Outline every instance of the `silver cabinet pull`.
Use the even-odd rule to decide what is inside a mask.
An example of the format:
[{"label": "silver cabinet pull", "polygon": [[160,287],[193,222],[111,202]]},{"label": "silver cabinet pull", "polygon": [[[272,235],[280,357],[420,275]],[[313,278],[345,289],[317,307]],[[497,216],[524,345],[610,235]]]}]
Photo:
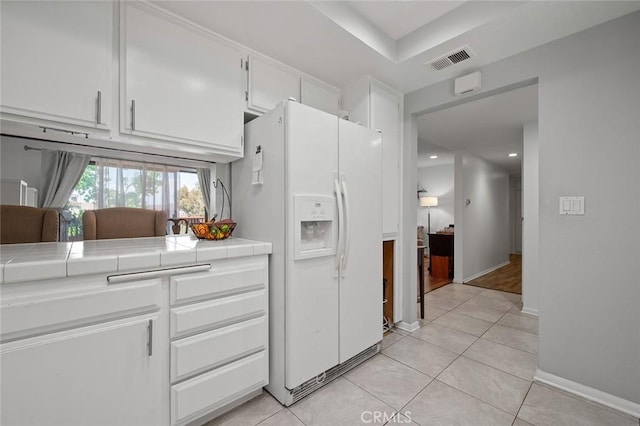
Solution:
[{"label": "silver cabinet pull", "polygon": [[135,130],[135,100],[132,100],[131,103],[131,129],[132,131]]},{"label": "silver cabinet pull", "polygon": [[148,349],[148,356],[152,356],[153,354],[153,320],[150,319],[148,322],[148,345],[147,343]]},{"label": "silver cabinet pull", "polygon": [[101,119],[102,99],[102,95],[101,91],[97,91],[97,100],[96,117],[96,121],[98,125],[101,124]]},{"label": "silver cabinet pull", "polygon": [[209,271],[211,268],[211,264],[200,264],[192,266],[176,267],[168,268],[151,271],[137,272],[111,275],[107,276],[107,281],[109,285],[127,282],[144,280],[164,277],[165,276],[170,276],[186,274]]}]

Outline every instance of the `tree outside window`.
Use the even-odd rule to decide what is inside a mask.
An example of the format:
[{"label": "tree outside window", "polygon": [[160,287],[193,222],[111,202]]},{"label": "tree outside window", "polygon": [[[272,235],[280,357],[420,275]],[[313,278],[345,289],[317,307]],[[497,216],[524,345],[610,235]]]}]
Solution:
[{"label": "tree outside window", "polygon": [[71,240],[82,240],[82,214],[87,210],[114,207],[131,207],[165,211],[169,218],[187,218],[196,221],[204,218],[204,202],[195,171],[165,165],[106,159],[96,159],[89,164],[75,188],[67,205],[67,237]]}]

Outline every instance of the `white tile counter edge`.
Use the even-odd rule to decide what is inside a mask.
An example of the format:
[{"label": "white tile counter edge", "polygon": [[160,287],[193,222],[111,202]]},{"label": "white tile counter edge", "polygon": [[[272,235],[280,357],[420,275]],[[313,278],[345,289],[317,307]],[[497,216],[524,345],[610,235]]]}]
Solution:
[{"label": "white tile counter edge", "polygon": [[127,271],[141,271],[147,269],[221,259],[268,254],[272,253],[272,243],[235,238],[218,241],[199,240],[191,235],[177,236],[85,241],[66,243],[50,243],[7,245],[0,245],[0,284],[4,284],[93,274],[97,272],[104,273]]}]

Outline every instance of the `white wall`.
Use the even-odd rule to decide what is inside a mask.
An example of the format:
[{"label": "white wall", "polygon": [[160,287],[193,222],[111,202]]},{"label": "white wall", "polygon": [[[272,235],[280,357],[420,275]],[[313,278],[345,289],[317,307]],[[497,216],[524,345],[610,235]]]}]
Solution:
[{"label": "white wall", "polygon": [[[418,184],[428,191],[426,195],[438,197],[438,207],[431,207],[431,231],[434,232],[454,223],[454,164],[445,165],[422,167],[418,169]],[[424,225],[426,234],[428,221],[428,212],[429,208],[418,206],[417,211],[418,225]],[[425,234],[425,243],[428,243],[427,238]]]},{"label": "white wall", "polygon": [[5,136],[0,136],[0,178],[5,179],[20,179],[26,182],[28,186],[37,188],[41,196],[42,173],[41,170],[41,153],[38,151],[25,151],[23,146],[28,145],[32,147],[42,147],[42,142],[21,139]]},{"label": "white wall", "polygon": [[455,153],[462,158],[462,205],[456,207],[462,209],[462,216],[464,232],[460,233],[462,240],[462,273],[463,281],[468,281],[508,262],[509,248],[509,177],[508,173],[489,162],[468,153]]},{"label": "white wall", "polygon": [[[510,253],[522,252],[522,244],[518,248],[517,240],[518,231],[517,227],[520,227],[520,233],[522,228],[522,187],[521,178],[510,176],[509,181],[509,249]],[[517,195],[520,191],[520,214],[519,216],[517,206],[518,200]],[[519,238],[523,237],[521,233]]]},{"label": "white wall", "polygon": [[[405,95],[405,125],[409,128],[415,125],[415,116],[470,100],[537,83],[539,88],[539,265],[539,366],[542,371],[573,383],[598,400],[640,415],[640,261],[640,166],[640,85],[637,80],[640,63],[640,11],[483,67],[483,90],[463,100],[452,95],[450,80]],[[559,216],[558,197],[564,195],[582,195],[586,197],[585,216]],[[415,133],[408,131],[404,143],[415,147],[405,149],[405,186],[414,185],[410,171],[417,140]],[[404,228],[415,227],[414,213],[403,216]],[[407,295],[416,287],[415,280],[405,282]]]},{"label": "white wall", "polygon": [[523,127],[523,186],[527,189],[523,193],[523,261],[522,265],[523,311],[532,314],[538,314],[539,310],[538,272],[539,258],[539,180],[539,155],[538,122],[527,122]]}]

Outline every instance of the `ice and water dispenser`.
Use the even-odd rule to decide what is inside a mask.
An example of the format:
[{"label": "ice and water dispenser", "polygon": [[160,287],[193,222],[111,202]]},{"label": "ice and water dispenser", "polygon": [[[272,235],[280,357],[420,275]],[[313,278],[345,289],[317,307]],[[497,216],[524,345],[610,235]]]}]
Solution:
[{"label": "ice and water dispenser", "polygon": [[313,258],[327,256],[332,256],[336,254],[337,228],[335,198],[331,196],[315,195],[294,195],[295,245],[295,260]]}]

